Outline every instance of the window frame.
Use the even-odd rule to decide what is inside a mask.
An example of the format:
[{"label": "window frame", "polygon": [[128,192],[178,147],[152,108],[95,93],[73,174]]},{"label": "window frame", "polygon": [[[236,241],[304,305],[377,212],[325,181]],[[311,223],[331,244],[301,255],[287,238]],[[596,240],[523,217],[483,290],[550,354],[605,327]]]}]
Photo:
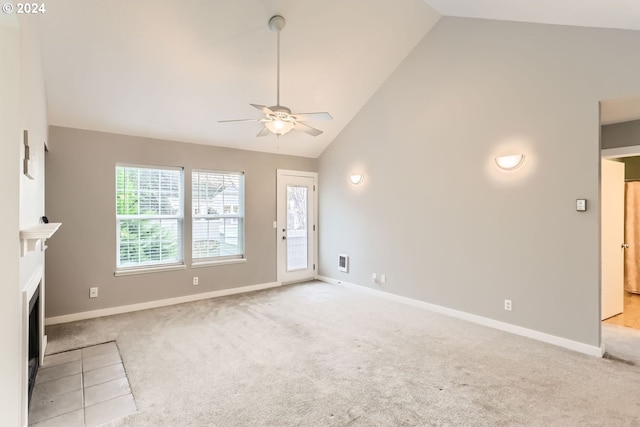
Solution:
[{"label": "window frame", "polygon": [[[148,165],[121,163],[116,163],[114,170],[115,204],[116,245],[115,276],[120,276],[160,271],[185,269],[184,250],[184,234],[185,190],[184,167],[180,166],[152,165]],[[178,186],[179,192],[179,206],[176,215],[164,214],[153,215],[145,214],[118,214],[118,168],[143,169],[165,171],[177,171],[179,174],[179,182]],[[176,248],[177,252],[175,261],[166,261],[142,263],[135,265],[120,265],[121,235],[121,221],[132,220],[164,220],[177,220],[177,225]],[[141,188],[137,187],[138,195]]]},{"label": "window frame", "polygon": [[[191,222],[192,226],[191,235],[191,255],[192,267],[203,267],[218,264],[228,264],[246,262],[246,216],[245,205],[246,201],[245,182],[245,171],[234,171],[210,169],[194,168],[191,171]],[[222,206],[222,212],[217,214],[195,214],[199,199],[194,192],[195,180],[196,174],[207,174],[230,175],[239,177],[238,200],[238,213],[224,213],[224,208],[229,205],[224,202]],[[200,257],[196,257],[194,245],[196,241],[194,237],[195,224],[197,220],[228,219],[238,219],[238,237],[240,249],[240,254]]]}]

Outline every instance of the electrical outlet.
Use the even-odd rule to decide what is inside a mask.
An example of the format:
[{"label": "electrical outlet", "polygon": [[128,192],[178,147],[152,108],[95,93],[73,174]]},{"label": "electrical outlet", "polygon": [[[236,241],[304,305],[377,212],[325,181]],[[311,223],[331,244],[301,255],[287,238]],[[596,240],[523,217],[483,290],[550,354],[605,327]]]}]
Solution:
[{"label": "electrical outlet", "polygon": [[381,274],[380,277],[380,283],[384,283],[382,284],[386,283],[386,276],[385,274]]},{"label": "electrical outlet", "polygon": [[194,276],[193,279],[193,285],[199,285],[199,278],[196,276]]},{"label": "electrical outlet", "polygon": [[92,298],[97,298],[98,296],[98,287],[91,287],[90,289],[90,293],[89,297]]},{"label": "electrical outlet", "polygon": [[377,281],[377,275],[376,273],[372,273],[371,281],[372,283],[376,283]]},{"label": "electrical outlet", "polygon": [[512,301],[508,299],[505,299],[504,302],[504,310],[508,311],[512,311]]}]

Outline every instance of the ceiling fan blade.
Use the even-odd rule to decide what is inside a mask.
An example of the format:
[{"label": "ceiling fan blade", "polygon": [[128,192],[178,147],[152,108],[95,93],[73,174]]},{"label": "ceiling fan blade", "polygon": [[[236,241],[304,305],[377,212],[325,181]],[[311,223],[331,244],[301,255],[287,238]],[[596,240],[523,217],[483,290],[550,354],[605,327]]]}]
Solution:
[{"label": "ceiling fan blade", "polygon": [[260,137],[261,137],[269,135],[270,133],[269,129],[267,127],[263,127],[263,129],[255,136]]},{"label": "ceiling fan blade", "polygon": [[218,123],[227,122],[235,122],[252,121],[259,121],[263,119],[233,119],[231,120],[219,120]]},{"label": "ceiling fan blade", "polygon": [[252,106],[257,109],[261,111],[266,115],[272,115],[274,114],[272,110],[265,106],[256,104],[249,104]]},{"label": "ceiling fan blade", "polygon": [[327,112],[315,112],[313,113],[292,113],[293,116],[295,116],[297,121],[320,120],[331,120],[334,118]]},{"label": "ceiling fan blade", "polygon": [[318,136],[322,134],[323,132],[317,129],[300,122],[295,122],[294,125],[293,129],[296,130],[304,132],[312,136]]}]

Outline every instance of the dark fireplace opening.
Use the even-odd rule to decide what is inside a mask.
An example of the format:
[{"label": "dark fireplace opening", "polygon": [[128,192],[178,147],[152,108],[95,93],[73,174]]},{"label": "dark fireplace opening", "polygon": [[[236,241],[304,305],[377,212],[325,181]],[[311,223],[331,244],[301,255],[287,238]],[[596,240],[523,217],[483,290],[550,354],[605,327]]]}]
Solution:
[{"label": "dark fireplace opening", "polygon": [[40,337],[39,331],[40,327],[40,288],[39,285],[29,303],[29,322],[28,345],[28,398],[30,403],[35,382],[37,373],[39,367]]}]

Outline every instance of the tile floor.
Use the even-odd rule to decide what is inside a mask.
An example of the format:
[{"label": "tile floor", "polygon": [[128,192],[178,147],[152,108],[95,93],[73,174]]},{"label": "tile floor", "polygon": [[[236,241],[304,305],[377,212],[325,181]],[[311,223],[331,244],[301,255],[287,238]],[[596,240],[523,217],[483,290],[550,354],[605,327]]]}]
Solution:
[{"label": "tile floor", "polygon": [[625,291],[623,313],[605,320],[604,322],[621,326],[630,327],[636,329],[640,329],[640,295],[630,293]]},{"label": "tile floor", "polygon": [[107,343],[66,352],[45,356],[43,365],[38,372],[29,411],[29,425],[33,427],[94,427],[136,412],[136,407],[116,342]]}]

